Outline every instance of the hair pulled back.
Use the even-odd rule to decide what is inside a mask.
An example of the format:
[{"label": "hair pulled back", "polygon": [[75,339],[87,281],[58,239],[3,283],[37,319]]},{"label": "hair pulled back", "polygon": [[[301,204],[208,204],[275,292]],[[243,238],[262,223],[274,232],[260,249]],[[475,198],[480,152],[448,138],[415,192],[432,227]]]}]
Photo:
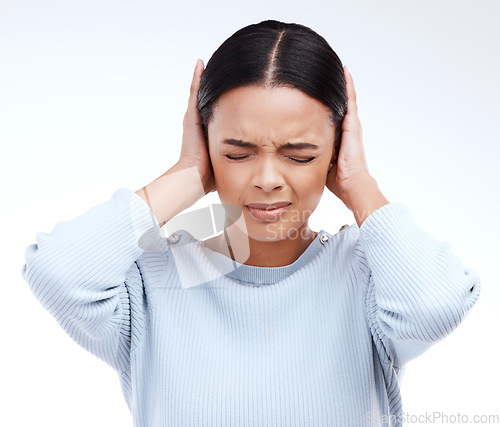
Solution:
[{"label": "hair pulled back", "polygon": [[222,44],[213,54],[209,60],[202,75],[197,96],[198,107],[202,120],[202,125],[206,140],[208,141],[208,125],[213,117],[215,103],[222,94],[232,89],[245,86],[272,87],[282,86],[298,89],[327,106],[331,112],[330,121],[335,127],[335,135],[334,148],[337,152],[341,136],[341,126],[347,110],[347,97],[343,67],[339,58],[324,38],[308,27],[295,23],[286,23],[274,20],[266,20],[256,24],[252,24],[238,30],[226,40]]}]

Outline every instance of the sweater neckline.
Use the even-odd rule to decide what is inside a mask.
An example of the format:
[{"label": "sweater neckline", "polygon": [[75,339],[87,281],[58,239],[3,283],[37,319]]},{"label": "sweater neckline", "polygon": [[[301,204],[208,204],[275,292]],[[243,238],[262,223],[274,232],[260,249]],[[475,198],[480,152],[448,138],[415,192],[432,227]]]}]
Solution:
[{"label": "sweater neckline", "polygon": [[284,266],[272,267],[262,267],[243,264],[233,260],[220,252],[217,252],[205,246],[203,241],[199,241],[202,252],[211,264],[219,270],[223,275],[239,281],[246,285],[255,286],[274,284],[284,279],[292,274],[311,261],[331,238],[330,234],[321,229],[313,240],[299,257],[292,263]]}]

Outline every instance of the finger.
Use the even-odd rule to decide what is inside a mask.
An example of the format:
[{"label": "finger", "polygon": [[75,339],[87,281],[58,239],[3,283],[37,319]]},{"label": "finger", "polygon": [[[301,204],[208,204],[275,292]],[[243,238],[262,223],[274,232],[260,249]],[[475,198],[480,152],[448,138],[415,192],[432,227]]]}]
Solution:
[{"label": "finger", "polygon": [[203,61],[199,59],[194,70],[192,80],[190,87],[190,94],[188,102],[188,107],[185,115],[184,122],[199,122],[199,113],[197,107],[197,97],[201,76],[204,70],[204,66]]},{"label": "finger", "polygon": [[356,94],[355,90],[352,76],[348,70],[347,66],[344,66],[344,73],[346,84],[347,100],[348,108],[347,113],[343,122],[342,131],[345,132],[355,132],[353,131],[361,132],[360,125],[360,121],[358,116],[358,112]]},{"label": "finger", "polygon": [[203,70],[203,61],[200,59],[198,59],[195,69],[193,73],[193,76],[190,89],[190,102],[191,100],[194,105],[196,105],[197,101],[197,95],[200,81]]},{"label": "finger", "polygon": [[356,93],[354,85],[352,76],[346,65],[344,67],[344,71],[346,83],[346,87],[348,102],[348,114],[357,114],[357,106]]}]

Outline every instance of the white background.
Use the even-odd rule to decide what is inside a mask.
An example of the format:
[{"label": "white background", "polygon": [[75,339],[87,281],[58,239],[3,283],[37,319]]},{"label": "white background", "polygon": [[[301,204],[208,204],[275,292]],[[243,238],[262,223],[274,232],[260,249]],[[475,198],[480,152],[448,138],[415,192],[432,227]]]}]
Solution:
[{"label": "white background", "polygon": [[[0,326],[2,330],[0,426],[133,426],[115,371],[76,344],[37,302],[21,275],[25,247],[34,242],[37,231],[50,232],[57,222],[74,218],[98,203],[108,200],[116,189],[125,186],[135,191],[161,175],[177,161],[180,150],[182,126],[193,70],[198,56],[206,63],[220,44],[241,27],[267,19],[305,24],[323,36],[353,73],[369,169],[389,201],[407,204],[421,225],[440,240],[452,242],[452,250],[481,275],[481,297],[464,322],[450,336],[408,364],[402,384],[404,411],[417,415],[435,411],[447,414],[500,414],[498,329],[500,325],[499,256],[499,125],[500,67],[498,53],[500,7],[496,1],[313,1],[191,2],[113,1],[0,1],[0,118],[2,209],[4,232],[1,249],[3,270]],[[351,213],[328,189],[310,222],[312,230],[326,229],[335,234],[342,224],[355,222]],[[215,192],[192,207],[218,201]]]}]

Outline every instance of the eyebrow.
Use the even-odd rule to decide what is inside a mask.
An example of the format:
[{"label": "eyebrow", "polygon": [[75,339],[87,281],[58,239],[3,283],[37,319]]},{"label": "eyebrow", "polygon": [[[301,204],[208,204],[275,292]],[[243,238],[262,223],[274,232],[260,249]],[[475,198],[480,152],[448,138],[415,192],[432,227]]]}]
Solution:
[{"label": "eyebrow", "polygon": [[[279,149],[318,149],[319,147],[313,143],[304,142],[292,143],[288,142],[281,145]],[[257,145],[252,143],[235,139],[230,138],[223,140],[223,144],[235,146],[240,147],[244,147],[257,148]]]}]

